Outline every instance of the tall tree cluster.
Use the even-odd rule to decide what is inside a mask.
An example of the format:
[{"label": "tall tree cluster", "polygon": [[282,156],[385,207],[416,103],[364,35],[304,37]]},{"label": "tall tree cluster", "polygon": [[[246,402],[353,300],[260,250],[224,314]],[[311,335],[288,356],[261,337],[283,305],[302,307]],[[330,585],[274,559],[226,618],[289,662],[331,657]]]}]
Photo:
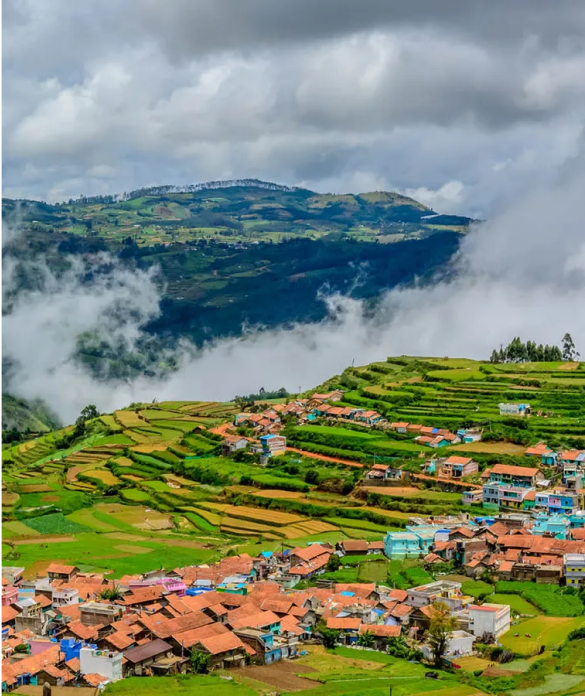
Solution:
[{"label": "tall tree cluster", "polygon": [[570,334],[566,333],[562,341],[562,348],[554,345],[549,345],[537,344],[533,341],[527,341],[525,344],[519,337],[515,337],[506,347],[502,346],[498,349],[493,350],[489,362],[496,363],[552,362],[563,361],[571,361],[579,359],[579,354],[576,350],[574,343]]}]

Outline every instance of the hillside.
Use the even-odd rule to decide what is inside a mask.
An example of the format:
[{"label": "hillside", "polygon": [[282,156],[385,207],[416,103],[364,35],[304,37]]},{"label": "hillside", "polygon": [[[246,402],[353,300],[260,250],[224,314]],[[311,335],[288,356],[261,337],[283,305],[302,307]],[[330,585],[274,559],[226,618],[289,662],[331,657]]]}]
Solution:
[{"label": "hillside", "polygon": [[419,239],[441,231],[465,232],[470,222],[470,218],[439,215],[411,198],[392,192],[373,192],[354,195],[319,194],[308,190],[252,180],[230,182],[216,182],[183,188],[166,186],[138,190],[128,194],[71,200],[67,203],[53,205],[31,201],[3,200],[4,212],[8,215],[18,207],[22,221],[39,229],[100,238],[122,245],[129,237],[140,247],[178,242],[183,243],[213,239],[233,244],[260,241],[280,242],[292,238],[316,239],[344,234],[358,241],[398,242],[408,238]]},{"label": "hillside", "polygon": [[[496,463],[531,466],[524,449],[543,440],[555,448],[585,448],[585,363],[535,363],[496,365],[463,359],[402,357],[347,370],[319,387],[318,392],[339,388],[344,391],[335,408],[359,409],[386,419],[386,425],[369,424],[359,416],[350,422],[323,412],[308,423],[282,415],[289,450],[260,467],[257,455],[242,452],[226,453],[221,444],[228,433],[235,433],[234,416],[242,411],[259,413],[284,400],[253,404],[182,402],[140,404],[91,420],[77,433],[70,427],[4,450],[3,534],[14,546],[4,548],[5,559],[37,567],[57,557],[86,569],[113,569],[115,576],[164,564],[173,567],[184,562],[201,562],[231,547],[249,553],[320,540],[338,541],[343,538],[381,539],[387,530],[403,528],[411,516],[483,511],[462,506],[461,491],[480,486],[479,473]],[[472,456],[480,471],[463,482],[443,482],[432,476],[420,476],[421,465],[437,451],[415,440],[416,432],[399,433],[389,424],[398,421],[452,431],[474,427],[483,431],[483,441],[442,447],[440,453]],[[362,477],[373,464],[386,463],[404,472],[405,478],[397,487],[378,488]],[[527,419],[499,415],[499,402],[530,402],[533,415]],[[132,546],[119,544],[113,557],[110,545],[122,532],[132,533]],[[46,535],[52,541],[43,547],[18,541]],[[244,419],[238,431],[253,440],[257,437]],[[86,557],[88,547],[105,553]]]},{"label": "hillside", "polygon": [[35,433],[47,432],[59,427],[60,424],[57,415],[53,414],[47,405],[40,401],[28,402],[23,399],[14,397],[9,394],[4,393],[2,396],[2,430],[8,430],[15,429],[20,432],[29,431]]},{"label": "hillside", "polygon": [[[117,197],[83,199],[55,205],[31,201],[3,200],[4,222],[17,221],[20,232],[4,245],[4,256],[20,261],[22,267],[7,298],[37,284],[39,273],[27,272],[27,262],[42,261],[57,275],[64,271],[73,256],[84,260],[89,271],[84,281],[89,284],[100,270],[96,252],[107,251],[124,267],[146,269],[156,265],[160,270],[158,281],[162,296],[161,315],[146,327],[148,332],[165,340],[187,337],[199,346],[212,338],[241,335],[243,324],[270,328],[300,321],[318,321],[326,316],[325,304],[316,298],[323,287],[374,302],[388,289],[428,278],[449,262],[470,222],[468,218],[438,216],[414,200],[389,192],[337,196],[253,181],[210,184],[177,191],[174,187],[159,187]],[[80,348],[86,362],[100,377],[111,370],[100,347]],[[143,373],[143,364],[131,367]]]}]

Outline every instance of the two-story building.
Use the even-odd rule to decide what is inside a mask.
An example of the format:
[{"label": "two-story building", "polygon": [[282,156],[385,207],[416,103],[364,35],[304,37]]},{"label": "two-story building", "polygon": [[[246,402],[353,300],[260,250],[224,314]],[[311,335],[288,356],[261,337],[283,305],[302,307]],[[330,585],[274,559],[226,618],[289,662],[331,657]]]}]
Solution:
[{"label": "two-story building", "polygon": [[452,455],[447,458],[440,469],[439,474],[442,477],[460,479],[466,476],[472,475],[478,472],[478,464],[474,460],[470,458]]},{"label": "two-story building", "polygon": [[563,556],[563,574],[566,584],[572,586],[585,586],[585,554],[570,553]]},{"label": "two-story building", "polygon": [[485,636],[491,636],[493,640],[498,638],[510,629],[510,606],[487,603],[480,605],[473,605],[469,606],[468,614],[469,618],[468,631],[478,638]]},{"label": "two-story building", "polygon": [[529,488],[522,486],[508,484],[501,482],[491,482],[483,485],[482,493],[484,503],[490,504],[512,509],[522,509],[524,500],[530,493],[534,492],[534,488]]},{"label": "two-story building", "polygon": [[544,479],[544,475],[538,468],[532,467],[526,467],[497,464],[491,468],[489,475],[489,483],[501,483],[512,484],[513,486],[534,487],[537,481]]}]

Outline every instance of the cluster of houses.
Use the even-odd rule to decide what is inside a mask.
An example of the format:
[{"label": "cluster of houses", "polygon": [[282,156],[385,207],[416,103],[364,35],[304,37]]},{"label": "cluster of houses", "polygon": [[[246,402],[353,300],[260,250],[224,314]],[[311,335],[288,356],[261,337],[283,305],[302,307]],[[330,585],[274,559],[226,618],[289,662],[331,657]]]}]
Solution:
[{"label": "cluster of houses", "polygon": [[383,554],[385,543],[348,540],[336,545],[316,543],[276,553],[265,551],[255,558],[246,554],[225,558],[215,564],[154,571],[140,575],[127,575],[113,582],[102,574],[80,572],[77,567],[54,563],[48,566],[45,576],[30,580],[23,579],[23,568],[5,567],[2,572],[2,691],[11,691],[25,685],[89,686],[100,687],[127,677],[172,674],[188,672],[192,651],[208,654],[211,668],[241,667],[247,664],[267,664],[296,657],[302,643],[318,640],[318,625],[339,631],[339,641],[350,645],[357,642],[361,633],[370,632],[376,648],[383,649],[388,640],[403,635],[419,642],[424,652],[424,634],[429,622],[429,607],[440,598],[457,617],[457,628],[447,649],[447,654],[470,654],[474,640],[496,638],[509,628],[509,607],[490,605],[477,606],[461,593],[461,584],[441,582],[405,591],[368,583],[346,584],[317,580],[315,587],[295,591],[296,583],[322,575],[332,554],[343,556]]},{"label": "cluster of houses", "polygon": [[334,390],[327,393],[315,393],[309,398],[295,400],[287,404],[273,404],[260,413],[240,413],[235,416],[234,425],[239,426],[245,425],[252,428],[255,435],[266,434],[278,434],[283,427],[282,418],[288,416],[294,416],[299,423],[309,422],[319,417],[344,421],[351,421],[367,426],[381,426],[388,423],[380,414],[374,411],[356,407],[343,407],[333,405],[342,399],[344,393],[339,390]]},{"label": "cluster of houses", "polygon": [[[335,546],[321,542],[278,552],[264,551],[254,558],[246,554],[225,558],[214,564],[154,571],[139,575],[127,575],[115,581],[102,574],[82,573],[75,567],[52,562],[43,577],[23,579],[23,568],[4,567],[2,573],[2,616],[3,692],[31,684],[102,686],[131,675],[145,676],[188,672],[193,650],[207,655],[212,669],[271,663],[296,657],[304,643],[319,641],[321,626],[338,631],[340,643],[355,644],[366,631],[377,649],[384,649],[388,640],[402,636],[430,656],[426,635],[436,601],[446,605],[457,622],[444,654],[452,658],[473,653],[474,641],[494,641],[511,627],[509,606],[479,603],[462,593],[460,583],[443,580],[405,590],[369,583],[342,584],[323,578],[331,557],[369,556],[393,559],[419,558],[429,567],[452,562],[472,578],[488,573],[492,578],[585,586],[585,514],[575,516],[556,534],[547,531],[544,518],[511,512],[494,517],[411,518],[404,532],[388,532],[381,542],[347,539]],[[315,587],[296,589],[300,581],[310,580]]]},{"label": "cluster of houses", "polygon": [[459,429],[457,433],[453,433],[447,429],[406,422],[394,422],[389,425],[391,429],[400,434],[411,434],[415,436],[413,440],[419,444],[435,448],[444,447],[461,443],[468,443],[481,441],[482,435],[482,430],[474,428],[466,429]]},{"label": "cluster of houses", "polygon": [[473,519],[463,519],[459,517],[436,518],[427,520],[413,518],[403,532],[387,532],[384,547],[385,555],[391,559],[422,558],[428,566],[453,562],[455,566],[464,568],[467,575],[477,578],[487,571],[491,576],[500,580],[522,580],[554,584],[585,585],[585,511],[570,517],[555,518],[542,514],[535,517],[521,513],[502,514],[497,517],[477,517]]}]

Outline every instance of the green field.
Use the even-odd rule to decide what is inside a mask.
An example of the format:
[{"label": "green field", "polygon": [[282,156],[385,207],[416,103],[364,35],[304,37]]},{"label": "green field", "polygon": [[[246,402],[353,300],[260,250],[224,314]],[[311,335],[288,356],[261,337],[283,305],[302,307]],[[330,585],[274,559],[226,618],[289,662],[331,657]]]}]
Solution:
[{"label": "green field", "polygon": [[[570,632],[579,628],[585,626],[585,616],[573,618],[539,616],[519,623],[511,627],[511,630],[499,639],[503,646],[523,655],[530,655],[537,651],[539,647],[543,645],[549,649],[560,645],[567,637]],[[517,631],[519,636],[514,636]],[[530,634],[529,638],[524,634]]]}]

